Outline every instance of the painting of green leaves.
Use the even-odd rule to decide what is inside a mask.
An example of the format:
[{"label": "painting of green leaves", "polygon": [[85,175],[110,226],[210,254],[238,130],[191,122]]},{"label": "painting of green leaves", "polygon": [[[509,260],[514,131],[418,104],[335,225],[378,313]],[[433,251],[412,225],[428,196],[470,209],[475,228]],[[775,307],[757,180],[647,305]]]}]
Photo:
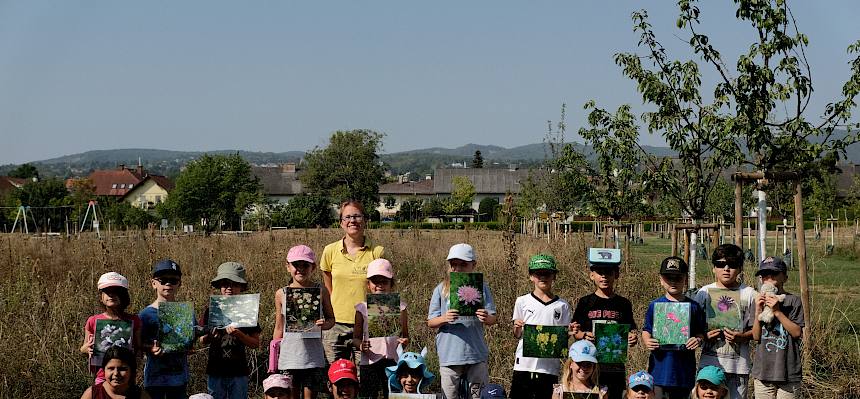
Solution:
[{"label": "painting of green leaves", "polygon": [[284,297],[285,313],[285,333],[301,333],[304,338],[321,338],[321,328],[315,324],[317,320],[322,318],[322,310],[321,291],[319,287],[313,287],[309,288],[286,288]]},{"label": "painting of green leaves", "polygon": [[93,353],[89,364],[101,367],[105,352],[110,348],[114,346],[119,346],[132,349],[132,325],[131,321],[121,320],[98,319],[95,324],[95,330],[93,348]]},{"label": "painting of green leaves", "polygon": [[254,327],[258,325],[258,315],[259,311],[260,293],[255,294],[231,295],[214,295],[210,296],[207,324],[207,328],[223,328],[230,325],[237,327]]},{"label": "painting of green leaves", "polygon": [[385,293],[381,294],[368,294],[366,299],[368,320],[367,319],[368,331],[368,337],[372,338],[379,337],[398,337],[401,335],[400,316],[400,295],[397,293]]},{"label": "painting of green leaves", "polygon": [[654,304],[653,321],[653,337],[662,345],[684,345],[690,337],[690,303],[684,302],[662,302]]},{"label": "painting of green leaves", "polygon": [[483,273],[475,273],[450,272],[449,309],[458,310],[460,316],[474,316],[477,310],[484,307],[483,288]]},{"label": "painting of green leaves", "polygon": [[195,335],[194,328],[193,304],[189,302],[160,302],[158,306],[158,318],[160,326],[158,337],[159,343],[165,353],[184,352],[192,347]]},{"label": "painting of green leaves", "polygon": [[623,364],[627,361],[628,339],[628,335],[630,328],[630,324],[606,323],[599,323],[595,322],[593,325],[593,331],[597,352],[596,356],[600,364]]},{"label": "painting of green leaves", "polygon": [[551,326],[531,325],[525,324],[523,334],[523,356],[527,357],[544,358],[562,358],[567,356],[568,352],[568,326]]},{"label": "painting of green leaves", "polygon": [[742,325],[740,299],[740,290],[718,289],[708,289],[709,301],[708,305],[705,309],[708,326],[709,329],[720,329],[724,328],[736,331],[742,331]]}]

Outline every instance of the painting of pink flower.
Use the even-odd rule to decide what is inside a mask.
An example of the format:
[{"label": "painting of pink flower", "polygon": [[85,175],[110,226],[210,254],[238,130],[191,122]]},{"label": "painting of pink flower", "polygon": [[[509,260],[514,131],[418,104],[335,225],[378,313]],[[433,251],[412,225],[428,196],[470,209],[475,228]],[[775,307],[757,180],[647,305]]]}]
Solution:
[{"label": "painting of pink flower", "polygon": [[667,317],[668,320],[672,320],[674,322],[679,323],[680,321],[676,315],[672,312],[669,312],[666,317]]},{"label": "painting of pink flower", "polygon": [[469,305],[473,305],[481,303],[481,292],[474,287],[470,286],[462,286],[457,289],[457,294],[459,301],[463,303]]},{"label": "painting of pink flower", "polygon": [[734,306],[735,302],[733,298],[726,296],[721,296],[718,301],[717,305],[717,309],[721,312],[725,312],[732,308]]}]

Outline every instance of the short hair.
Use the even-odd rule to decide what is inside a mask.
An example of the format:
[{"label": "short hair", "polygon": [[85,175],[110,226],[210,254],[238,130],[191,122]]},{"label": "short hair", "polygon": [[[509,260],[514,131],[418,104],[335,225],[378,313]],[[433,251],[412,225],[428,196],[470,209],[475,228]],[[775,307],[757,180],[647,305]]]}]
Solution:
[{"label": "short hair", "polygon": [[343,201],[340,205],[338,213],[339,213],[339,218],[343,218],[343,209],[347,206],[352,206],[358,208],[361,214],[366,216],[367,214],[364,207],[362,203],[357,200],[353,199],[348,199],[350,200]]},{"label": "short hair", "polygon": [[121,346],[112,346],[105,351],[105,352],[101,366],[105,368],[110,361],[110,360],[117,359],[129,366],[130,372],[130,382],[133,386],[136,382],[137,363],[135,354],[132,350]]},{"label": "short hair", "polygon": [[722,244],[714,249],[711,259],[712,263],[720,259],[724,259],[730,263],[730,264],[742,266],[744,261],[744,254],[742,249],[738,246],[734,244]]}]

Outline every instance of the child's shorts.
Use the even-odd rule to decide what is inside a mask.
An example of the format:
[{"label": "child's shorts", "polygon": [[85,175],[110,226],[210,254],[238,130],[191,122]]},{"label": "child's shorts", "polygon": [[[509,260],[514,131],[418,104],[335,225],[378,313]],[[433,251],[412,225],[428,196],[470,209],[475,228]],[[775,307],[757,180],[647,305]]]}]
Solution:
[{"label": "child's shorts", "polygon": [[291,376],[293,387],[300,389],[307,388],[314,392],[324,392],[328,389],[325,385],[324,372],[324,368],[311,368],[307,369],[297,369],[281,370],[282,374]]}]

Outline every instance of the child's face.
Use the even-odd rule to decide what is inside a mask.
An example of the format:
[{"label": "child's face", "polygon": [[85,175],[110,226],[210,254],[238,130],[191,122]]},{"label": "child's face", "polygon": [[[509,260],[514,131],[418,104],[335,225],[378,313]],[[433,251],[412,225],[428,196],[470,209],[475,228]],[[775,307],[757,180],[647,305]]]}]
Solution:
[{"label": "child's face", "polygon": [[164,300],[171,301],[175,300],[176,292],[181,285],[181,276],[174,273],[164,273],[152,279],[152,286],[156,291],[157,296]]},{"label": "child's face", "polygon": [[290,263],[288,261],[287,266],[288,270],[293,280],[303,285],[310,282],[311,275],[314,269],[314,264],[309,262],[300,260]]},{"label": "child's face", "polygon": [[104,368],[106,383],[110,384],[115,389],[120,389],[128,387],[129,385],[131,373],[130,367],[119,359],[111,359]]},{"label": "child's face", "polygon": [[330,384],[330,389],[335,399],[353,399],[357,398],[357,388],[358,384],[354,381],[344,378],[333,384]]},{"label": "child's face", "polygon": [[265,399],[290,399],[290,390],[285,388],[278,387],[274,387],[265,392]]},{"label": "child's face", "polygon": [[673,295],[678,295],[683,294],[686,287],[686,283],[687,275],[665,274],[660,276],[661,285],[668,294]]},{"label": "child's face", "polygon": [[108,287],[100,290],[100,300],[103,305],[107,308],[120,308],[122,305],[122,301],[120,295],[120,290],[124,289],[120,287]]},{"label": "child's face", "polygon": [[547,270],[536,270],[529,273],[529,277],[530,281],[534,284],[535,288],[540,290],[547,291],[551,290],[554,282],[556,278],[556,272],[551,271]]},{"label": "child's face", "polygon": [[239,295],[243,292],[244,288],[244,284],[236,282],[227,279],[223,279],[216,282],[216,286],[217,286],[219,290],[221,295],[229,296],[232,295]]},{"label": "child's face", "polygon": [[403,393],[418,393],[418,386],[421,380],[421,375],[419,370],[406,368],[398,372],[398,379],[400,383],[403,388]]},{"label": "child's face", "polygon": [[392,280],[384,276],[377,275],[371,277],[367,279],[368,289],[370,293],[386,293],[390,292],[393,286]]},{"label": "child's face", "polygon": [[770,283],[780,289],[782,289],[784,284],[787,280],[787,275],[783,272],[773,273],[775,272],[765,272],[760,275],[761,283]]},{"label": "child's face", "polygon": [[615,283],[618,277],[618,273],[616,269],[612,268],[595,268],[590,273],[590,277],[598,289],[602,289],[602,290],[614,288]]},{"label": "child's face", "polygon": [[732,288],[739,284],[737,278],[741,271],[740,265],[734,264],[723,257],[723,259],[714,260],[713,270],[717,281],[725,287]]},{"label": "child's face", "polygon": [[588,383],[591,377],[594,372],[595,364],[590,362],[571,362],[570,365],[574,378],[584,383]]},{"label": "child's face", "polygon": [[719,386],[713,384],[708,381],[703,380],[696,383],[696,393],[698,398],[703,399],[718,399],[723,397],[724,393],[722,392],[723,388]]},{"label": "child's face", "polygon": [[448,261],[451,272],[473,272],[476,266],[476,261],[467,261],[459,259],[452,259]]},{"label": "child's face", "polygon": [[638,386],[633,388],[628,388],[627,393],[627,399],[653,399],[654,395],[653,391],[645,386]]}]

